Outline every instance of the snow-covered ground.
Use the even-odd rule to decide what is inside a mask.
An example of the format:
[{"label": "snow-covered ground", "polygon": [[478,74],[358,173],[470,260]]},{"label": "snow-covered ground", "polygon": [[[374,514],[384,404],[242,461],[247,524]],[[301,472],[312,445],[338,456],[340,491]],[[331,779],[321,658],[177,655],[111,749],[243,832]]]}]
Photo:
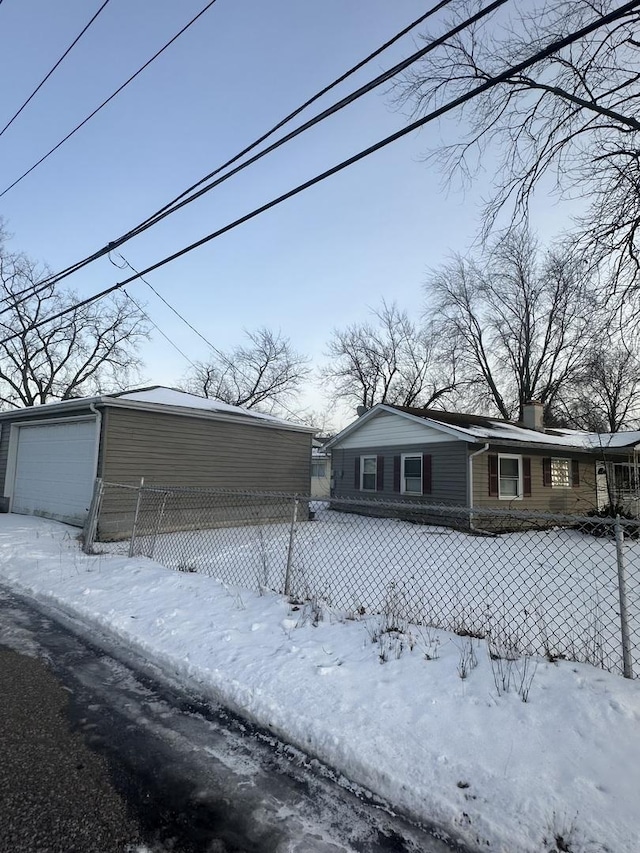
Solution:
[{"label": "snow-covered ground", "polygon": [[438,824],[445,832],[473,848],[510,853],[568,850],[578,853],[631,853],[640,847],[640,684],[583,664],[490,660],[485,643],[434,629],[407,628],[403,635],[385,633],[385,616],[367,616],[349,620],[326,611],[319,617],[313,606],[292,606],[283,598],[234,588],[199,574],[172,571],[146,559],[80,553],[73,529],[46,520],[0,515],[0,580],[110,633],[204,695],[218,699],[321,760],[417,820]]}]

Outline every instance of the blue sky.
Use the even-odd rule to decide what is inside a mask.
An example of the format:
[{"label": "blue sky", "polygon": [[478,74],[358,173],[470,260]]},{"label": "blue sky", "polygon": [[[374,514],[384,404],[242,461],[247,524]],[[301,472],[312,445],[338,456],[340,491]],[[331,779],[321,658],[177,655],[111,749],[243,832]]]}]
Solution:
[{"label": "blue sky", "polygon": [[[11,245],[59,270],[127,230],[233,154],[428,8],[417,0],[326,0],[316,3],[293,0],[219,0],[201,19],[91,122],[0,201],[0,213],[14,237]],[[451,252],[467,250],[476,232],[482,181],[464,195],[444,192],[440,175],[421,158],[439,136],[435,126],[401,141],[148,277],[154,286],[218,347],[228,349],[241,341],[243,330],[264,325],[279,330],[319,365],[333,327],[366,319],[368,308],[393,299],[419,318],[423,301],[421,287],[428,269],[443,262]],[[204,6],[204,0],[113,0],[43,89],[0,140],[0,192],[80,121]],[[389,94],[373,93],[125,246],[121,251],[138,270],[200,237],[403,126],[407,118],[392,109]],[[100,5],[99,1],[9,0],[0,6],[0,72],[6,84],[0,93],[0,119],[5,123]],[[194,360],[206,357],[206,346],[164,306],[143,283],[129,287],[164,333]],[[142,352],[144,380],[171,386],[184,374],[187,364],[156,332]],[[79,295],[86,296],[124,277],[105,258],[68,280]],[[324,107],[416,48],[410,35],[322,103]],[[326,404],[319,389],[310,388],[306,400],[317,410]]]}]

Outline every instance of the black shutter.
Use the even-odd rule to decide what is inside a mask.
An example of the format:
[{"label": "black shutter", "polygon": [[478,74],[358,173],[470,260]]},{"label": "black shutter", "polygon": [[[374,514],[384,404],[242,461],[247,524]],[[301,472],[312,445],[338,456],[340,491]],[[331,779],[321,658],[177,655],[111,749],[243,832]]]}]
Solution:
[{"label": "black shutter", "polygon": [[551,458],[543,458],[542,462],[543,470],[543,486],[548,487],[552,486],[551,465]]},{"label": "black shutter", "polygon": [[393,471],[394,475],[394,479],[393,486],[394,492],[400,492],[401,470],[401,456],[394,456],[394,467]]},{"label": "black shutter", "polygon": [[571,473],[572,477],[571,482],[573,487],[575,488],[580,486],[580,472],[579,461],[574,459],[575,460],[571,460],[571,466],[572,468]]},{"label": "black shutter", "polygon": [[523,457],[522,461],[523,465],[523,488],[525,497],[531,496],[531,489],[532,485],[531,478],[531,459],[528,457]]},{"label": "black shutter", "polygon": [[378,455],[377,458],[376,483],[376,487],[377,491],[384,491],[384,455]]},{"label": "black shutter", "polygon": [[355,457],[354,480],[354,489],[360,490],[361,486],[360,481],[360,457]]},{"label": "black shutter", "polygon": [[422,459],[422,490],[423,494],[430,494],[432,490],[432,457],[428,454],[423,454]]},{"label": "black shutter", "polygon": [[489,496],[498,496],[498,457],[494,454],[488,456],[488,486]]}]

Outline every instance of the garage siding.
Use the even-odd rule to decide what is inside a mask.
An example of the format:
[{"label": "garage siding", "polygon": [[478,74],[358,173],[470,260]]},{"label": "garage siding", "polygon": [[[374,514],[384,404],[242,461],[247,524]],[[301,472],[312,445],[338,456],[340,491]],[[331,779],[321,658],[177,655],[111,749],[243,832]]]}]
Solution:
[{"label": "garage siding", "polygon": [[104,424],[102,474],[106,482],[137,484],[142,476],[147,484],[189,486],[205,488],[282,492],[308,494],[310,487],[311,434],[256,426],[160,413],[127,410],[110,407]]}]

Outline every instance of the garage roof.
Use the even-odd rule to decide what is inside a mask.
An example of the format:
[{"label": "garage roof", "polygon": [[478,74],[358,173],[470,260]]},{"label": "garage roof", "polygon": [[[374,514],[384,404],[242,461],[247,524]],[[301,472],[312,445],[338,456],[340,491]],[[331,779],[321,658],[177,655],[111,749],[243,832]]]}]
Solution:
[{"label": "garage roof", "polygon": [[91,397],[69,399],[0,413],[0,421],[28,417],[38,417],[44,414],[73,412],[79,410],[85,410],[92,406],[108,406],[161,412],[196,417],[201,417],[240,422],[250,422],[267,427],[282,428],[295,431],[313,433],[314,429],[304,425],[291,422],[257,411],[228,404],[218,400],[207,398],[164,386],[151,387]]}]

